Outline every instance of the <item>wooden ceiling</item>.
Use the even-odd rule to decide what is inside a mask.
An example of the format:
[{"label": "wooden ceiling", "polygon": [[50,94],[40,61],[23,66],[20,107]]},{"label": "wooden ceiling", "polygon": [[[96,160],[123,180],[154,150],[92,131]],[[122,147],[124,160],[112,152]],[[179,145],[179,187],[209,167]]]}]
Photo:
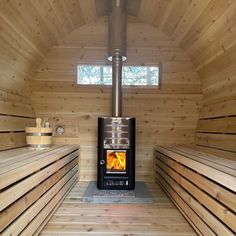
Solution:
[{"label": "wooden ceiling", "polygon": [[[0,0],[0,24],[4,32],[3,38],[15,49],[22,51],[27,58],[43,58],[51,46],[57,45],[69,34],[77,28],[89,23],[94,22],[102,16],[108,15],[108,4],[109,0]],[[127,0],[128,4],[127,13],[139,21],[153,26],[162,32],[188,52],[192,60],[205,48],[211,43],[211,39],[216,40],[222,33],[229,32],[233,36],[235,20],[236,4],[236,0]],[[204,33],[208,32],[206,39]],[[26,44],[31,46],[26,48]],[[212,38],[209,38],[209,33]]]}]

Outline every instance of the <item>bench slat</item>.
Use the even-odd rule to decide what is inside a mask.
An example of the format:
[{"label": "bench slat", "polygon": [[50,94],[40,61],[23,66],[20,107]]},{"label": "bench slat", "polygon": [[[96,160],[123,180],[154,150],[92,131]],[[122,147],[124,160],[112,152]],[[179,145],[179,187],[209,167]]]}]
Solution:
[{"label": "bench slat", "polygon": [[174,190],[175,189],[171,188],[169,184],[157,173],[156,176],[156,182],[159,183],[162,188],[167,195],[171,198],[178,208],[182,210],[185,214],[184,215],[188,217],[186,218],[193,227],[193,228],[197,229],[197,233],[198,232],[200,231],[200,235],[215,236],[217,235],[208,227],[208,226],[192,209]]},{"label": "bench slat", "polygon": [[170,187],[174,189],[177,193],[201,218],[206,224],[210,226],[211,229],[215,231],[217,235],[232,236],[236,235],[225,226],[212,214],[207,210],[196,200],[186,191],[179,185],[175,183],[175,181],[171,178],[163,171],[159,168],[157,168],[158,173],[170,186]]},{"label": "bench slat", "polygon": [[169,150],[168,147],[164,148],[159,146],[155,149],[160,152],[183,164],[203,175],[211,179],[233,191],[236,192],[236,177],[230,175],[222,172],[204,164],[198,162],[187,157],[174,152],[174,151]]},{"label": "bench slat", "polygon": [[41,183],[36,187],[26,194],[13,203],[8,207],[3,210],[0,214],[0,220],[1,218],[0,225],[0,232],[3,230],[14,220],[23,212],[36,201],[49,189],[57,182],[70,170],[75,166],[79,163],[78,162],[77,159],[75,159],[69,163],[47,179]]},{"label": "bench slat", "polygon": [[173,151],[176,153],[186,156],[191,159],[195,160],[201,163],[211,167],[215,169],[223,172],[236,177],[236,170],[235,161],[231,161],[231,163],[227,163],[228,160],[225,160],[225,163],[219,163],[218,158],[210,158],[203,155],[195,154],[194,152],[183,150],[180,148],[176,147],[174,148],[168,147],[168,149]]},{"label": "bench slat", "polygon": [[197,186],[204,191],[231,209],[236,213],[236,199],[235,194],[214,182],[185,166],[184,166],[161,153],[157,153],[158,157],[160,160],[181,175],[188,179]]},{"label": "bench slat", "polygon": [[48,191],[36,202],[30,207],[19,217],[5,230],[4,229],[3,234],[8,235],[17,235],[26,227],[27,227],[28,223],[32,221],[34,218],[55,195],[56,197],[61,188],[62,189],[68,189],[75,180],[76,176],[77,168],[75,167],[69,172],[58,182]]},{"label": "bench slat", "polygon": [[48,165],[56,161],[62,157],[63,155],[67,155],[69,153],[67,152],[72,152],[76,150],[76,146],[70,146],[66,147],[62,147],[55,150],[54,150],[47,155],[43,154],[38,157],[36,156],[32,157],[32,158],[31,162],[22,166],[6,172],[6,170],[4,173],[0,172],[0,190],[21,179]]},{"label": "bench slat", "polygon": [[158,160],[156,162],[157,166],[170,176],[172,179],[176,181],[178,185],[179,185],[184,189],[195,197],[198,201],[200,203],[203,205],[221,220],[235,232],[236,232],[236,223],[235,225],[236,219],[236,215],[224,206],[219,203],[213,198],[209,195],[205,193],[186,179],[170,168],[162,162]]},{"label": "bench slat", "polygon": [[78,176],[78,162],[79,152],[78,147],[71,145],[61,145],[59,146],[54,146],[48,149],[42,150],[35,150],[24,148],[20,148],[18,153],[16,149],[7,151],[3,151],[0,155],[0,160],[1,164],[0,171],[0,235],[38,235],[42,226],[46,223],[49,218],[49,216],[59,205],[75,183],[76,183]]},{"label": "bench slat", "polygon": [[50,213],[54,209],[58,206],[59,206],[58,201],[59,203],[62,201],[72,188],[76,182],[77,177],[75,176],[71,179],[70,184],[66,185],[43,209],[34,219],[33,221],[29,223],[25,229],[21,232],[20,236],[27,236],[31,234],[31,232],[40,227],[40,226],[44,221],[45,219]]},{"label": "bench slat", "polygon": [[[156,159],[155,164],[156,176],[156,180],[167,194],[180,209],[182,209],[187,206],[191,208],[215,235],[236,235],[236,167],[235,169],[236,159],[232,156],[228,157],[228,152],[226,152],[227,157],[224,160],[224,152],[217,153],[220,155],[214,155],[212,151],[204,153],[204,149],[200,149],[187,146],[172,146],[162,147],[158,146],[155,150],[155,155]],[[191,223],[192,215],[185,212],[186,219],[199,230],[201,234],[210,236],[211,232],[206,233],[202,229],[202,223],[199,222],[194,225],[195,221]],[[183,201],[181,203],[180,197]]]},{"label": "bench slat", "polygon": [[73,153],[60,160],[49,166],[45,168],[33,175],[14,185],[5,191],[1,192],[0,195],[0,211],[2,210],[22,196],[33,188],[33,187],[41,182],[57,171],[62,167],[77,157],[78,157],[79,153],[77,151]]}]

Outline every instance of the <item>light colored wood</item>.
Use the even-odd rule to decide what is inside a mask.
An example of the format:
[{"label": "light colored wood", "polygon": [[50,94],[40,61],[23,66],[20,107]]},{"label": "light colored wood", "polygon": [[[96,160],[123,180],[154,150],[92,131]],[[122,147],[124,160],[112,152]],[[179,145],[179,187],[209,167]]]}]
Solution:
[{"label": "light colored wood", "polygon": [[[201,152],[195,149],[182,146],[175,147],[156,147],[156,163],[157,179],[175,202],[181,209],[181,205],[175,201],[175,191],[185,202],[185,204],[189,205],[199,216],[206,223],[208,227],[218,235],[233,235],[236,231],[236,220],[231,220],[236,217],[235,212],[236,201],[235,194],[236,191],[230,188],[231,186],[225,184],[223,175],[227,173],[227,168],[232,168],[232,172],[228,172],[235,179],[236,171],[236,161],[226,159],[220,174],[218,175],[223,177],[218,179],[210,177],[216,169],[222,164],[223,158],[218,156]],[[204,166],[207,168],[211,166],[212,170],[209,169],[208,173],[209,175],[204,174],[203,171]],[[190,214],[185,216],[191,218]],[[197,168],[197,161],[200,164]],[[200,163],[204,163],[203,167]],[[232,183],[236,181],[232,179]]]},{"label": "light colored wood", "polygon": [[36,184],[38,184],[43,181],[52,174],[67,164],[78,156],[78,153],[73,153],[75,154],[71,154],[64,158],[51,165],[39,172],[38,172],[34,175],[27,178],[3,192],[0,193],[0,209],[2,210],[19,198],[32,189],[35,185]]},{"label": "light colored wood", "polygon": [[16,133],[12,132],[8,133],[0,133],[0,150],[10,149],[12,148],[21,147],[26,145],[25,137],[25,133],[23,132]]},{"label": "light colored wood", "polygon": [[36,187],[20,198],[0,213],[1,222],[0,223],[0,232],[5,228],[32,204],[36,201],[49,189],[58,181],[70,170],[79,163],[77,159],[75,159],[64,167],[55,173]]},{"label": "light colored wood", "polygon": [[40,235],[70,235],[74,234],[85,235],[92,233],[98,235],[122,235],[126,234],[139,235],[155,235],[159,234],[176,235],[177,230],[180,235],[196,235],[196,234],[162,191],[156,183],[148,183],[148,187],[152,194],[155,203],[145,204],[119,204],[119,206],[111,204],[104,204],[86,203],[82,202],[83,195],[89,182],[78,182],[67,196],[65,200],[46,225],[41,232]]},{"label": "light colored wood", "polygon": [[[19,156],[14,150],[2,152],[1,160],[5,155],[6,161],[0,170],[1,180],[4,180],[4,174],[15,171],[15,175],[27,165],[26,161],[32,164],[34,163],[40,167],[34,170],[29,174],[26,173],[24,177],[16,177],[14,181],[9,182],[0,192],[0,203],[1,211],[0,215],[1,219],[0,224],[0,231],[1,235],[33,235],[42,223],[47,219],[50,212],[54,211],[55,209],[77,180],[78,164],[78,149],[74,146],[58,146],[47,150],[37,151],[36,150],[32,151],[25,148],[19,149]],[[37,161],[36,157],[39,157],[41,167]],[[59,156],[55,160],[55,157],[56,151]],[[18,161],[14,158],[10,157],[18,157]],[[43,159],[48,161],[43,163]]]},{"label": "light colored wood", "polygon": [[197,187],[194,185],[188,180],[184,178],[180,175],[170,168],[168,167],[160,161],[157,160],[156,164],[160,169],[156,168],[158,172],[164,174],[164,172],[168,174],[174,181],[188,192],[194,194],[194,196],[198,201],[199,203],[203,205],[211,212],[222,221],[232,230],[236,233],[236,223],[235,225],[236,220],[236,216],[233,212],[228,210],[229,209],[223,206],[214,199],[213,199],[207,194],[206,194]]},{"label": "light colored wood", "polygon": [[197,151],[199,152],[203,152],[204,154],[207,153],[205,154],[215,155],[221,158],[224,158],[230,160],[236,160],[236,153],[228,151],[225,151],[213,148],[207,147],[197,145],[193,144],[195,145],[183,145],[186,146],[188,148],[192,148]]},{"label": "light colored wood", "polygon": [[[221,154],[210,154],[208,151],[209,148],[203,149],[206,151],[199,151],[196,145],[194,147],[182,146],[175,146],[174,149],[175,151],[183,153],[184,156],[186,154],[192,158],[195,157],[197,157],[199,161],[211,166],[217,168],[217,166],[221,166],[222,170],[227,173],[229,173],[231,172],[231,175],[235,175],[235,172],[229,171],[231,170],[229,169],[236,170],[236,166],[235,159],[236,158],[228,159],[227,153],[228,155],[228,152],[222,151]],[[236,157],[236,153],[234,156]]]},{"label": "light colored wood", "polygon": [[[186,53],[178,46],[161,32],[146,24],[132,21],[128,17],[127,64],[138,64],[157,65],[158,61],[162,61],[163,75],[161,89],[143,88],[124,88],[123,99],[123,114],[129,116],[135,116],[137,120],[137,179],[153,180],[152,157],[153,153],[152,149],[155,144],[187,143],[192,142],[196,128],[199,110],[201,105],[200,81]],[[92,63],[105,64],[107,52],[107,17],[101,17],[98,21],[79,28],[66,37],[62,43],[51,50],[39,66],[32,87],[33,91],[32,100],[37,116],[42,117],[48,117],[54,132],[53,142],[62,144],[63,142],[81,145],[81,167],[80,178],[88,180],[96,179],[97,141],[97,117],[111,114],[111,87],[97,87],[79,86],[75,85],[76,63]],[[55,128],[60,125],[65,128],[65,133],[59,137],[55,132]],[[145,162],[141,162],[145,156]]]},{"label": "light colored wood", "polygon": [[[5,230],[3,231],[3,235],[9,235],[14,234],[18,235],[27,226],[30,221],[34,219],[45,206],[46,205],[56,196],[56,199],[54,199],[54,203],[55,205],[58,201],[65,193],[63,190],[63,188],[67,190],[68,190],[72,183],[75,182],[76,178],[75,171],[76,173],[77,169],[75,166],[75,170],[70,171],[59,181],[39,199],[31,206],[19,217]],[[59,194],[60,189],[62,189],[63,195]],[[39,227],[34,227],[37,228]]]},{"label": "light colored wood", "polygon": [[156,172],[157,179],[156,177],[156,182],[160,185],[163,190],[169,197],[177,207],[180,211],[184,213],[184,215],[188,221],[197,231],[199,235],[216,235],[199,216],[181,197],[165,180],[162,176],[157,173]]},{"label": "light colored wood", "polygon": [[[20,163],[15,163],[15,165],[11,164],[10,166],[4,167],[0,169],[1,182],[0,189],[2,189],[12,183],[33,173],[33,172],[38,170],[44,166],[54,162],[55,161],[61,158],[61,155],[65,155],[69,152],[73,152],[78,148],[75,146],[67,146],[69,147],[63,146],[65,147],[59,147],[54,150],[47,152],[33,157],[29,160],[18,162]],[[46,159],[45,156],[50,156],[50,158]]]},{"label": "light colored wood", "polygon": [[221,102],[207,106],[203,106],[201,110],[200,116],[201,120],[203,118],[210,118],[215,117],[228,116],[235,115],[236,99],[236,98],[231,99],[233,100],[229,100],[227,101]]},{"label": "light colored wood", "polygon": [[83,15],[83,20],[84,18],[85,23],[90,23],[94,21],[97,17],[96,13],[96,9],[95,0],[78,0],[80,5],[81,10]]},{"label": "light colored wood", "polygon": [[[60,205],[64,198],[69,192],[73,186],[76,182],[74,179],[74,184],[72,181],[69,181],[73,183],[70,183],[69,187],[67,186],[62,189],[59,194],[56,195],[46,206],[37,216],[24,230],[20,235],[25,235],[25,236],[29,235],[32,231],[33,230],[40,227],[44,222],[46,220],[48,220],[47,217],[50,213],[55,211]],[[36,230],[35,232],[37,236],[39,232],[39,231]],[[63,190],[67,192],[65,192],[63,194]],[[75,179],[77,178],[73,178]]]},{"label": "light colored wood", "polygon": [[186,9],[186,14],[181,18],[179,22],[176,26],[175,30],[171,36],[171,38],[177,42],[181,42],[181,41],[191,28],[199,16],[205,9],[211,0],[193,0],[191,4],[187,10]]},{"label": "light colored wood", "polygon": [[1,132],[12,131],[24,131],[26,126],[31,126],[35,123],[34,120],[34,119],[25,118],[17,117],[13,117],[0,115],[0,130]]},{"label": "light colored wood", "polygon": [[196,41],[201,35],[207,31],[210,26],[214,23],[214,19],[223,14],[224,10],[228,8],[232,3],[232,1],[214,0],[212,0],[207,6],[198,18],[194,23],[191,28],[188,32],[187,34],[179,44],[185,48],[187,48]]},{"label": "light colored wood", "polygon": [[199,188],[206,192],[214,198],[221,202],[225,205],[227,206],[235,212],[236,210],[236,200],[234,195],[235,194],[230,191],[227,190],[223,187],[219,185],[214,182],[207,179],[203,176],[197,173],[175,161],[160,153],[156,154],[156,156],[158,156],[159,161],[160,160],[178,173],[184,177],[189,180]]},{"label": "light colored wood", "polygon": [[196,144],[209,147],[213,147],[219,149],[229,151],[236,152],[236,144],[235,146],[236,141],[236,137],[235,135],[219,134],[211,134],[201,133],[197,133],[196,136]]},{"label": "light colored wood", "polygon": [[209,178],[219,183],[220,183],[229,189],[233,191],[236,191],[236,184],[235,177],[218,170],[214,169],[214,168],[198,162],[189,158],[188,156],[184,156],[168,149],[167,147],[161,147],[159,146],[155,149],[160,152],[167,156],[171,156],[171,158],[177,161],[182,163],[188,167]]},{"label": "light colored wood", "polygon": [[211,133],[209,132],[220,133],[228,134],[226,133],[235,134],[236,132],[236,117],[225,117],[221,118],[215,119],[199,120],[198,125],[198,132],[206,132]]}]

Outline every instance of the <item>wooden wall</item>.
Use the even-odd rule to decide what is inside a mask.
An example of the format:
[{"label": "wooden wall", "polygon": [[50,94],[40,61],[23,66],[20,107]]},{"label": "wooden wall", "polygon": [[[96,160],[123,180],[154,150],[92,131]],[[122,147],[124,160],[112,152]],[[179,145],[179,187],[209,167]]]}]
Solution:
[{"label": "wooden wall", "polygon": [[31,93],[30,88],[30,83],[35,67],[34,63],[40,58],[38,54],[31,44],[21,33],[21,28],[20,27],[16,29],[12,21],[11,14],[8,15],[3,5],[1,0],[0,7],[0,150],[17,147],[25,145],[25,137],[24,130],[25,126],[33,124],[34,111],[33,111],[30,100]]},{"label": "wooden wall", "polygon": [[[196,143],[200,145],[212,147],[230,151],[236,152],[236,78],[236,24],[235,20],[236,12],[236,1],[232,1],[226,5],[223,1],[224,11],[222,14],[222,8],[215,6],[211,10],[205,11],[201,14],[183,40],[182,39],[181,45],[189,54],[194,64],[201,79],[202,85],[202,89],[204,97],[203,102],[203,106],[200,113],[200,118],[198,126],[198,132],[196,136]],[[214,15],[214,21],[210,21],[209,14],[213,16],[218,10],[218,16]]]},{"label": "wooden wall", "polygon": [[[155,64],[162,63],[162,88],[159,90],[147,88],[124,88],[123,93],[123,115],[133,116],[137,117],[137,178],[151,180],[152,176],[153,160],[153,147],[156,143],[160,144],[177,143],[188,143],[193,142],[196,128],[201,99],[200,88],[200,82],[191,62],[185,52],[175,43],[151,26],[139,22],[134,18],[129,18],[128,29],[128,57],[127,64]],[[106,63],[107,33],[107,18],[100,18],[97,22],[83,26],[70,34],[58,46],[54,46],[46,56],[38,68],[36,77],[33,84],[32,100],[37,116],[49,117],[53,127],[60,125],[65,128],[65,133],[60,137],[54,137],[54,143],[72,143],[81,145],[81,179],[91,180],[95,178],[96,172],[97,117],[111,114],[111,87],[82,87],[75,85],[76,63],[102,64]]]}]

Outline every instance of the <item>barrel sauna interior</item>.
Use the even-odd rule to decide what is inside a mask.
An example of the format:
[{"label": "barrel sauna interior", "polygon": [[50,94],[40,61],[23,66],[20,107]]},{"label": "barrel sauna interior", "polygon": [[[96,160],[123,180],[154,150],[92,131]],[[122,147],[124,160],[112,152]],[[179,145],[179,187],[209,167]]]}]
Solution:
[{"label": "barrel sauna interior", "polygon": [[[136,181],[144,181],[148,186],[155,200],[150,204],[138,204],[116,205],[80,203],[88,181],[95,181],[97,176],[97,119],[101,116],[110,116],[112,112],[112,86],[76,85],[77,65],[108,65],[107,52],[109,43],[108,30],[109,0],[0,0],[0,183],[0,223],[0,234],[27,235],[33,234],[50,235],[91,234],[102,235],[235,235],[236,229],[236,55],[236,0],[127,0],[127,20],[126,65],[147,66],[160,66],[160,84],[159,88],[147,86],[143,87],[131,86],[123,87],[122,107],[124,116],[136,118],[136,162],[135,169]],[[65,165],[49,173],[54,176],[48,181],[53,185],[67,177],[70,184],[65,186],[65,190],[55,193],[55,199],[47,209],[35,207],[44,211],[31,220],[24,216],[25,227],[20,230],[17,226],[22,219],[23,210],[17,208],[34,188],[41,188],[46,178],[26,191],[22,191],[30,185],[20,183],[37,174],[57,161]],[[52,132],[53,146],[47,149],[36,150],[27,148],[25,128],[36,126],[35,121],[38,117],[48,119]],[[14,186],[19,197],[7,205],[6,194]],[[49,161],[37,169],[39,158],[47,157]],[[41,201],[45,190],[28,208]],[[52,186],[46,191],[53,191]]]}]

